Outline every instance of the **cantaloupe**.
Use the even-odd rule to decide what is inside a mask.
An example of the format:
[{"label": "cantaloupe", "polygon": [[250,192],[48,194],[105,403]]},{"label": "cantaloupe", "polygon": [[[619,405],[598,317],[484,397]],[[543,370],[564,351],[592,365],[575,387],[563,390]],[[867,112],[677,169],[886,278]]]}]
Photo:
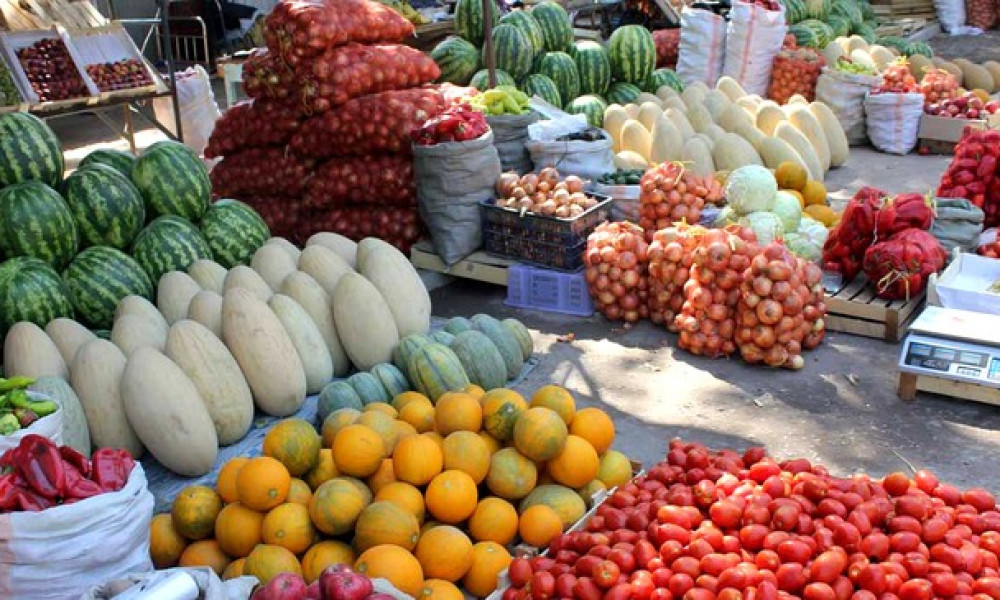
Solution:
[{"label": "cantaloupe", "polygon": [[695,132],[700,133],[704,132],[707,128],[715,123],[707,109],[703,106],[699,104],[688,108],[686,115],[691,125]]},{"label": "cantaloupe", "polygon": [[202,289],[198,283],[184,271],[171,271],[162,275],[157,286],[157,307],[169,326],[186,317],[191,299]]},{"label": "cantaloupe", "polygon": [[122,316],[129,314],[135,315],[139,318],[149,321],[151,325],[162,330],[164,340],[169,326],[164,318],[154,304],[142,296],[131,295],[122,299],[117,306],[114,317],[116,321]]},{"label": "cantaloupe", "polygon": [[341,377],[347,374],[351,368],[351,362],[345,351],[338,335],[327,293],[313,278],[302,272],[298,271],[289,275],[281,286],[280,292],[292,298],[307,312],[322,335],[325,343],[332,359],[335,377]]},{"label": "cantaloupe", "polygon": [[222,296],[212,291],[207,290],[203,290],[193,297],[188,307],[188,311],[187,318],[196,322],[207,328],[217,337],[221,338],[222,334],[221,326]]},{"label": "cantaloupe", "polygon": [[713,159],[716,169],[730,171],[746,165],[763,165],[763,161],[750,143],[735,133],[726,133],[715,145],[713,149]]},{"label": "cantaloupe", "polygon": [[639,104],[633,103],[629,103],[623,107],[625,111],[628,118],[633,120],[637,120],[640,108]]},{"label": "cantaloupe", "polygon": [[650,162],[656,164],[679,159],[684,141],[680,133],[666,114],[661,111],[656,117],[652,132],[650,155]]},{"label": "cantaloupe", "polygon": [[730,104],[728,108],[721,114],[717,120],[718,125],[725,131],[732,133],[745,126],[751,128],[755,128],[754,122],[746,112],[738,106]]},{"label": "cantaloupe", "polygon": [[839,59],[847,56],[847,54],[842,46],[836,43],[830,43],[824,49],[822,53],[827,65],[834,66],[838,63]]},{"label": "cantaloupe", "polygon": [[709,90],[704,86],[688,85],[681,94],[681,99],[690,110],[696,106],[702,106]]},{"label": "cantaloupe", "polygon": [[665,105],[668,100],[672,98],[679,98],[678,92],[672,87],[668,85],[663,85],[658,88],[655,95],[660,99],[661,103]]},{"label": "cantaloupe", "polygon": [[715,123],[711,123],[698,133],[704,134],[711,140],[713,145],[727,132]]},{"label": "cantaloupe", "polygon": [[970,62],[959,65],[963,73],[963,86],[968,89],[982,89],[992,93],[994,85],[993,77],[987,69],[979,65]]},{"label": "cantaloupe", "polygon": [[71,366],[71,385],[78,396],[86,417],[92,444],[96,447],[124,448],[138,458],[143,453],[143,445],[132,428],[123,408],[120,387],[121,378],[127,362],[125,355],[111,342],[96,338],[80,347]]},{"label": "cantaloupe", "polygon": [[909,64],[910,70],[917,82],[920,82],[926,74],[927,70],[934,67],[933,61],[929,58],[919,54],[916,54],[909,57]]},{"label": "cantaloupe", "polygon": [[789,144],[778,138],[771,136],[765,136],[756,147],[764,162],[764,166],[773,169],[777,169],[780,164],[784,162],[791,162],[802,165],[803,169],[808,170],[803,160],[798,154]]},{"label": "cantaloupe", "polygon": [[286,276],[297,270],[297,264],[288,253],[278,246],[265,244],[254,253],[250,267],[262,278],[272,291],[279,289]]},{"label": "cantaloupe", "polygon": [[849,51],[853,51],[857,49],[864,50],[868,51],[869,45],[865,39],[858,35],[853,35],[848,38],[847,43],[847,48]]},{"label": "cantaloupe", "polygon": [[787,120],[785,113],[781,108],[775,105],[762,105],[757,114],[755,126],[763,133],[768,136],[773,136],[775,129],[779,123]]},{"label": "cantaloupe", "polygon": [[824,172],[821,164],[812,145],[802,132],[788,122],[784,121],[779,123],[775,129],[775,136],[790,145],[795,152],[801,157],[807,168],[810,178],[817,181],[822,181],[824,177]]},{"label": "cantaloupe", "polygon": [[83,344],[96,338],[95,334],[74,320],[67,318],[58,318],[49,322],[45,328],[45,332],[57,347],[67,366],[71,365],[77,351]]},{"label": "cantaloupe", "polygon": [[263,302],[267,301],[273,293],[272,289],[260,275],[251,268],[244,265],[237,265],[228,271],[224,284],[224,290],[223,297],[230,291],[234,289],[243,289],[249,291],[259,300]]},{"label": "cantaloupe", "polygon": [[23,376],[32,378],[51,376],[69,379],[69,371],[66,363],[57,346],[39,326],[31,322],[23,321],[14,324],[8,331],[4,341],[3,358],[4,373],[7,377],[14,376]]},{"label": "cantaloupe", "polygon": [[303,250],[298,262],[298,269],[312,277],[326,291],[328,295],[332,295],[341,277],[349,273],[353,273],[354,269],[338,254],[325,246],[315,245],[307,247]]},{"label": "cantaloupe", "polygon": [[228,272],[226,268],[214,261],[207,259],[199,259],[190,265],[187,270],[187,274],[193,278],[199,285],[202,289],[212,291],[221,295],[224,291],[224,283],[225,277]]},{"label": "cantaloupe", "polygon": [[340,257],[352,268],[357,269],[357,257],[358,243],[337,233],[329,232],[321,232],[313,235],[306,241],[306,247],[317,245],[322,246],[334,251]]},{"label": "cantaloupe", "polygon": [[829,170],[831,162],[830,149],[823,128],[813,115],[808,105],[795,105],[788,108],[788,119],[791,124],[801,131],[813,147],[824,173]]},{"label": "cantaloupe", "polygon": [[878,68],[876,62],[872,56],[868,51],[860,49],[855,49],[850,52],[849,57],[852,63],[873,68]]},{"label": "cantaloupe", "polygon": [[788,100],[786,104],[808,104],[808,100],[800,94],[793,94]]},{"label": "cantaloupe", "polygon": [[405,255],[393,246],[377,238],[364,238],[358,245],[357,258],[358,272],[371,282],[380,293],[387,304],[395,322],[399,337],[415,333],[426,333],[430,330],[431,300],[426,287],[412,264]]},{"label": "cantaloupe", "polygon": [[650,132],[637,120],[629,119],[622,127],[621,139],[622,150],[634,152],[645,159],[649,160],[651,145],[651,139]]},{"label": "cantaloupe", "polygon": [[309,315],[295,300],[283,294],[275,294],[268,300],[268,305],[281,323],[297,351],[303,366],[306,382],[306,392],[311,395],[319,393],[333,377],[333,362],[322,335]]},{"label": "cantaloupe", "polygon": [[955,62],[942,61],[940,64],[936,63],[938,67],[952,74],[956,79],[959,86],[967,87],[964,81],[964,72]]},{"label": "cantaloupe", "polygon": [[982,65],[990,74],[994,82],[994,89],[990,92],[995,92],[1000,90],[1000,62],[994,61],[987,61]]},{"label": "cantaloupe", "polygon": [[681,155],[681,160],[684,161],[686,168],[697,175],[704,176],[712,175],[715,171],[714,161],[712,157],[711,150],[701,138],[691,138],[684,143]]},{"label": "cantaloupe", "polygon": [[632,151],[620,151],[614,155],[613,163],[616,169],[623,170],[645,170],[649,165],[645,158],[637,153]]},{"label": "cantaloupe", "polygon": [[392,352],[399,340],[398,330],[388,305],[376,287],[360,274],[352,272],[343,276],[337,286],[331,298],[336,329],[345,351],[355,366],[366,371],[378,364],[392,361]]},{"label": "cantaloupe", "polygon": [[664,110],[675,108],[681,112],[686,114],[688,110],[687,106],[679,96],[675,97],[669,98],[664,102]]}]

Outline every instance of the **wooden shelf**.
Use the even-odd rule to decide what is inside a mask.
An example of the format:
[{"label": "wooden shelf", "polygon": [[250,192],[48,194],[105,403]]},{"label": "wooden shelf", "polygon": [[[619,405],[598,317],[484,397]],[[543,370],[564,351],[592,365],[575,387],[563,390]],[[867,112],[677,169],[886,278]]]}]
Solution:
[{"label": "wooden shelf", "polygon": [[911,323],[919,313],[918,309],[923,306],[926,293],[922,292],[909,300],[887,300],[876,297],[873,287],[864,275],[859,275],[853,280],[832,293],[828,292],[826,298],[828,312],[825,321],[827,330],[847,333],[879,339],[894,343],[902,339]]}]

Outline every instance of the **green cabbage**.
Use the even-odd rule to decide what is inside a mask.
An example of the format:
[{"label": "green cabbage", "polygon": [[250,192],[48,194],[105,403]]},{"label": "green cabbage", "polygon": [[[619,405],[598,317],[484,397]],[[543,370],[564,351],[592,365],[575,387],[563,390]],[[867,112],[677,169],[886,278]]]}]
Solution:
[{"label": "green cabbage", "polygon": [[756,234],[759,243],[763,246],[769,245],[773,241],[781,239],[784,233],[781,219],[776,214],[764,211],[750,213],[740,219],[739,224],[750,228]]},{"label": "green cabbage", "polygon": [[721,209],[714,222],[712,227],[718,228],[722,228],[728,225],[736,223],[738,219],[738,217],[732,207],[726,206]]},{"label": "green cabbage", "polygon": [[802,214],[800,205],[798,199],[791,194],[785,191],[779,191],[776,196],[774,204],[771,212],[775,213],[781,220],[784,231],[789,232],[795,232],[798,228]]},{"label": "green cabbage", "polygon": [[804,215],[801,220],[797,231],[784,235],[785,246],[795,255],[809,261],[816,261],[821,258],[823,246],[829,233],[826,227],[819,222]]},{"label": "green cabbage", "polygon": [[829,229],[820,222],[807,216],[803,216],[796,232],[807,237],[813,242],[821,246],[825,243],[829,234]]},{"label": "green cabbage", "polygon": [[757,212],[771,210],[778,190],[777,182],[773,174],[766,168],[756,165],[749,165],[738,168],[728,175],[725,194],[729,204],[739,216]]}]

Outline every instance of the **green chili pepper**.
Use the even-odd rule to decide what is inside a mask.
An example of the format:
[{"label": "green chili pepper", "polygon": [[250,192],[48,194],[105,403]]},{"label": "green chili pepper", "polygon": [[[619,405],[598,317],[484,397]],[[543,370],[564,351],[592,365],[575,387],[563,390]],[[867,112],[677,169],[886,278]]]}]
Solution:
[{"label": "green chili pepper", "polygon": [[4,436],[12,434],[20,430],[20,423],[17,417],[12,414],[6,414],[0,417],[0,435],[4,435]]},{"label": "green chili pepper", "polygon": [[32,400],[30,396],[23,390],[15,390],[8,393],[8,397],[10,404],[16,408],[28,409],[35,413],[39,417],[44,417],[50,415],[58,410],[58,404],[50,400]]},{"label": "green chili pepper", "polygon": [[19,389],[23,389],[35,383],[35,379],[30,377],[20,376],[17,376],[7,379],[0,378],[0,392],[5,392]]}]

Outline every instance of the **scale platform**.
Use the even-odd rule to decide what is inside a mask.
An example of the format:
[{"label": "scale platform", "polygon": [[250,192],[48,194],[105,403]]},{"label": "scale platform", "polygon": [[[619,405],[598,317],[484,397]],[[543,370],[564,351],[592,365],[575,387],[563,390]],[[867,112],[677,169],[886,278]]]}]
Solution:
[{"label": "scale platform", "polygon": [[900,374],[898,393],[903,400],[913,400],[919,390],[948,396],[1000,405],[1000,316],[961,310],[929,306],[911,323],[909,336],[904,341],[898,364]]}]

